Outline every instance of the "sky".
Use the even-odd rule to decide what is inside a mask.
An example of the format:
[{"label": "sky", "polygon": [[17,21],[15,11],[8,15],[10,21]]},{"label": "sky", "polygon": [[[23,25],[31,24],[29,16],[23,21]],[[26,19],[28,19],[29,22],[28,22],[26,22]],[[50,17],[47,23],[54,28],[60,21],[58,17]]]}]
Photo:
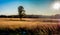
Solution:
[{"label": "sky", "polygon": [[50,16],[51,15],[60,14],[60,11],[59,13],[60,10],[58,10],[53,9],[53,7],[54,3],[60,1],[60,0],[0,0],[0,15],[18,15],[18,8],[19,6],[23,6],[26,14],[29,15],[49,15]]}]

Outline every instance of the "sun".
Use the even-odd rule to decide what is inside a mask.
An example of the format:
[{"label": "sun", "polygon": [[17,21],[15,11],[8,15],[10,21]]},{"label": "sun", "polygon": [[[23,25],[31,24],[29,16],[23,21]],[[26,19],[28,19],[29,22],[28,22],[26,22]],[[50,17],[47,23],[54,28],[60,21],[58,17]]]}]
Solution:
[{"label": "sun", "polygon": [[53,9],[58,10],[60,9],[60,2],[55,2],[53,5]]}]

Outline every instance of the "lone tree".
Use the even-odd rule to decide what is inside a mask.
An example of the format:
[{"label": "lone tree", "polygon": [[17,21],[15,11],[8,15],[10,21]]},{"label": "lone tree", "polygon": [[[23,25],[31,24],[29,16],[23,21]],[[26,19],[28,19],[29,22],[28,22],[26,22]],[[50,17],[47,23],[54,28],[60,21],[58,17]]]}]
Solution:
[{"label": "lone tree", "polygon": [[20,20],[22,20],[22,19],[25,15],[25,11],[23,6],[19,6],[18,8],[18,12]]}]

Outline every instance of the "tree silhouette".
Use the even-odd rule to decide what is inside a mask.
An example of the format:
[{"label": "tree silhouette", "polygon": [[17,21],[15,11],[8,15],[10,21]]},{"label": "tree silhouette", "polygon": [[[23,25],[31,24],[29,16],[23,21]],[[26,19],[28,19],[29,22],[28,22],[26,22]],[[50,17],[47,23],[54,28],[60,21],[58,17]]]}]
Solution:
[{"label": "tree silhouette", "polygon": [[20,20],[22,20],[23,16],[24,18],[25,12],[24,7],[23,6],[19,6],[18,8],[18,12]]}]

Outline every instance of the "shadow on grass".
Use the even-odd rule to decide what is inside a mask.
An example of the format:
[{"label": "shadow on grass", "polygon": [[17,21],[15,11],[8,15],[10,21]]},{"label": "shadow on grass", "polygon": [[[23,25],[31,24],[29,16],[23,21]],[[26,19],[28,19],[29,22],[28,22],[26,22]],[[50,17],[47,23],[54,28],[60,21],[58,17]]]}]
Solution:
[{"label": "shadow on grass", "polygon": [[59,22],[56,20],[44,20],[41,22]]},{"label": "shadow on grass", "polygon": [[7,21],[27,21],[25,20],[4,20]]},{"label": "shadow on grass", "polygon": [[20,21],[31,22],[59,22],[56,20],[4,20],[7,21]]}]

